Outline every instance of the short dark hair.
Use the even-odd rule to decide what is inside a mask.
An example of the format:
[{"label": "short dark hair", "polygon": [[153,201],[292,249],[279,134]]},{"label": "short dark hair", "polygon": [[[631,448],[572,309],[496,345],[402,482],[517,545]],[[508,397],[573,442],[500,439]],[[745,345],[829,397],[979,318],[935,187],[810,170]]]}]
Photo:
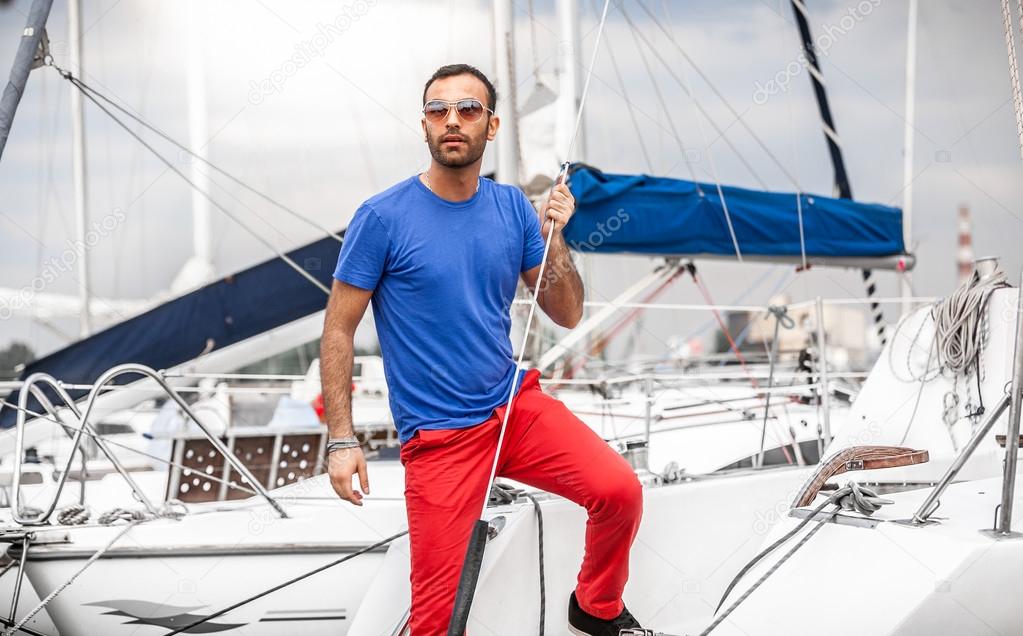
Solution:
[{"label": "short dark hair", "polygon": [[477,68],[467,64],[452,64],[443,66],[436,70],[424,86],[423,97],[424,106],[426,102],[426,94],[429,88],[436,80],[466,74],[472,75],[481,81],[484,85],[487,91],[488,104],[487,107],[493,111],[496,111],[496,104],[497,98],[496,91],[491,81]]}]

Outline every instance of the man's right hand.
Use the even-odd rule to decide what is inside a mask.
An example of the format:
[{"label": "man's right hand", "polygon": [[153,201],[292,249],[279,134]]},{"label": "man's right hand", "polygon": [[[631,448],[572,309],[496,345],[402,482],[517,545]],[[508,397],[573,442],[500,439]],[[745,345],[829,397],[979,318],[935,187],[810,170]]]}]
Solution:
[{"label": "man's right hand", "polygon": [[[362,449],[357,447],[355,448],[335,450],[327,456],[327,465],[331,484],[339,497],[361,507],[363,496],[370,493],[366,461]],[[361,493],[353,488],[353,477],[358,473]]]}]

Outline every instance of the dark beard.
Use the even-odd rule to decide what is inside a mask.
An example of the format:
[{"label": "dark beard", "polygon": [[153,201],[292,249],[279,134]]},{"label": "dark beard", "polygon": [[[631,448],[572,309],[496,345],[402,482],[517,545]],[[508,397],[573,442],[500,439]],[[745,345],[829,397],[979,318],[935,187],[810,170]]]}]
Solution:
[{"label": "dark beard", "polygon": [[486,139],[483,135],[478,139],[467,138],[466,145],[466,150],[464,155],[445,154],[441,149],[439,139],[450,133],[446,131],[437,138],[428,136],[428,145],[433,159],[439,164],[449,168],[462,168],[471,164],[479,160],[483,155],[486,145]]}]

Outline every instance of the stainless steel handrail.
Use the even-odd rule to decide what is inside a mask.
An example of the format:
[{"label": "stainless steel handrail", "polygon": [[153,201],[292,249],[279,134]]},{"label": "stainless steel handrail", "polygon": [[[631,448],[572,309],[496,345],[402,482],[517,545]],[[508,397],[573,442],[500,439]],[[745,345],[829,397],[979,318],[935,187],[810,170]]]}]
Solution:
[{"label": "stainless steel handrail", "polygon": [[913,516],[912,521],[917,524],[926,523],[931,514],[937,509],[938,500],[969,459],[986,436],[1008,407],[1010,402],[1009,396],[1004,396],[993,408],[981,425],[977,429],[967,444],[959,453],[931,492]]},{"label": "stainless steel handrail", "polygon": [[[29,388],[43,407],[44,411],[49,415],[52,421],[62,425],[64,431],[69,437],[73,437],[73,427],[66,425],[61,419],[57,410],[44,392],[33,384]],[[79,454],[81,462],[79,473],[80,484],[79,503],[84,505],[87,484],[88,480],[87,453],[85,448],[79,447]]]},{"label": "stainless steel handrail", "polygon": [[[148,511],[154,514],[158,513],[158,507],[151,502],[107,444],[105,440],[96,431],[92,424],[81,419],[82,414],[74,400],[60,383],[50,375],[42,373],[36,373],[37,379],[28,388],[48,413],[67,430],[69,426],[60,420],[57,410],[43,391],[37,384],[44,381],[57,393],[61,400],[81,423],[80,428],[89,434],[99,449],[128,484],[137,500],[145,506]],[[15,470],[15,478],[20,477],[20,471]],[[19,415],[24,416],[26,411],[19,411]],[[85,480],[83,480],[83,494],[84,490]],[[82,451],[83,463],[85,455]]]},{"label": "stainless steel handrail", "polygon": [[[66,481],[73,457],[81,442],[82,433],[87,429],[94,434],[89,423],[96,401],[104,387],[122,375],[142,375],[154,380],[167,396],[174,401],[195,424],[215,448],[249,484],[257,493],[265,499],[281,518],[288,518],[287,513],[248,469],[196,416],[190,407],[176,391],[168,384],[160,373],[148,366],[137,364],[123,364],[111,368],[99,377],[88,395],[84,412],[79,412],[75,406],[71,408],[79,420],[72,442],[72,450],[65,468],[58,481],[56,492],[48,508],[43,515],[34,519],[23,519],[19,513],[18,506],[22,460],[24,452],[24,430],[27,407],[28,391],[22,391],[19,397],[19,408],[16,435],[15,462],[13,480],[14,504],[12,511],[14,520],[25,525],[43,524],[53,512]],[[35,374],[26,380],[45,381],[59,387],[54,380],[43,374]],[[152,513],[156,511],[152,504],[146,502],[144,494],[135,485],[134,489]],[[67,393],[60,390],[63,399],[73,405],[74,401],[64,397]],[[132,484],[134,483],[125,471],[122,475]]]},{"label": "stainless steel handrail", "polygon": [[1021,410],[1021,400],[1023,400],[1023,272],[1021,274],[1016,313],[1016,330],[1010,396],[1009,420],[1006,435],[1003,489],[1002,490],[1002,499],[996,531],[1003,535],[1009,535],[1011,530],[1018,457]]},{"label": "stainless steel handrail", "polygon": [[[79,417],[79,424],[72,438],[72,447],[58,481],[57,489],[49,505],[39,516],[32,518],[23,517],[21,513],[20,496],[22,469],[24,458],[24,431],[29,395],[39,395],[33,389],[38,382],[54,385],[46,374],[38,373],[29,376],[19,396],[19,400],[16,425],[16,437],[13,475],[12,480],[12,517],[15,522],[24,525],[38,525],[45,524],[54,511],[71,469],[75,454],[79,451],[81,436],[86,429],[87,423]],[[47,411],[52,413],[52,404],[47,400],[41,403]]]}]

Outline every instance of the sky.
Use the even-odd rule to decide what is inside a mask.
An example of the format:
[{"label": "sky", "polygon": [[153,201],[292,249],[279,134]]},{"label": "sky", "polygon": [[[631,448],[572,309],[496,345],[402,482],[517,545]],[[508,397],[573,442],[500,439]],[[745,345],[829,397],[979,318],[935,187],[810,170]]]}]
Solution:
[{"label": "sky", "polygon": [[[286,2],[279,0],[153,3],[136,0],[83,0],[85,82],[186,144],[189,139],[187,58],[191,46],[199,47],[206,94],[206,151],[210,160],[258,190],[330,228],[345,227],[361,200],[427,167],[429,156],[418,126],[422,85],[436,67],[457,60],[494,73],[491,2],[367,0]],[[740,186],[831,194],[832,171],[806,71],[793,64],[801,50],[788,1],[644,1],[699,68],[692,67],[634,0],[613,3],[584,112],[584,145],[578,158],[609,172],[695,177]],[[961,203],[971,207],[976,255],[997,255],[1013,283],[1023,267],[1023,183],[999,4],[996,0],[920,2],[913,183],[914,294],[921,296],[947,295],[956,285],[956,209]],[[903,192],[907,0],[808,0],[812,28],[823,48],[822,66],[855,198],[900,207]],[[92,105],[85,104],[90,219],[107,228],[89,255],[96,297],[145,300],[166,290],[192,251],[190,188]],[[30,289],[50,260],[63,254],[73,237],[69,85],[51,68],[33,71],[0,166],[0,287]],[[214,266],[220,276],[273,256],[253,231],[282,251],[319,237],[321,233],[221,179],[211,192],[242,224],[213,211]],[[864,296],[858,270],[819,269],[797,274],[787,266],[709,262],[699,266],[716,302],[763,305],[779,290],[793,300]],[[553,0],[533,0],[515,0],[516,91],[522,103],[539,78],[554,86],[559,38]],[[652,267],[653,260],[632,256],[603,256],[586,259],[587,299],[607,301]],[[637,351],[657,354],[675,336],[709,335],[707,314],[656,311],[643,321]],[[23,340],[41,353],[59,347],[78,330],[72,318],[46,326],[23,314],[0,320],[0,346]],[[0,9],[0,74],[9,69],[31,2],[18,0]],[[57,2],[48,27],[55,64],[67,65],[65,3]],[[596,38],[596,2],[581,1],[582,56],[587,61]],[[659,299],[669,303],[703,303],[690,280],[681,279]],[[718,140],[676,78],[691,82],[695,99],[743,157]],[[78,286],[74,270],[47,280],[44,292],[73,294]],[[623,10],[669,66],[638,45]],[[878,273],[880,295],[897,295],[895,275]],[[715,95],[716,88],[760,139],[754,139]],[[153,139],[156,147],[184,169],[188,158]],[[673,126],[687,145],[684,155],[669,132]],[[493,169],[494,151],[489,149],[483,171]],[[889,305],[886,318],[896,320],[898,307]],[[658,104],[659,90],[672,119]],[[359,338],[373,339],[368,324]]]}]

